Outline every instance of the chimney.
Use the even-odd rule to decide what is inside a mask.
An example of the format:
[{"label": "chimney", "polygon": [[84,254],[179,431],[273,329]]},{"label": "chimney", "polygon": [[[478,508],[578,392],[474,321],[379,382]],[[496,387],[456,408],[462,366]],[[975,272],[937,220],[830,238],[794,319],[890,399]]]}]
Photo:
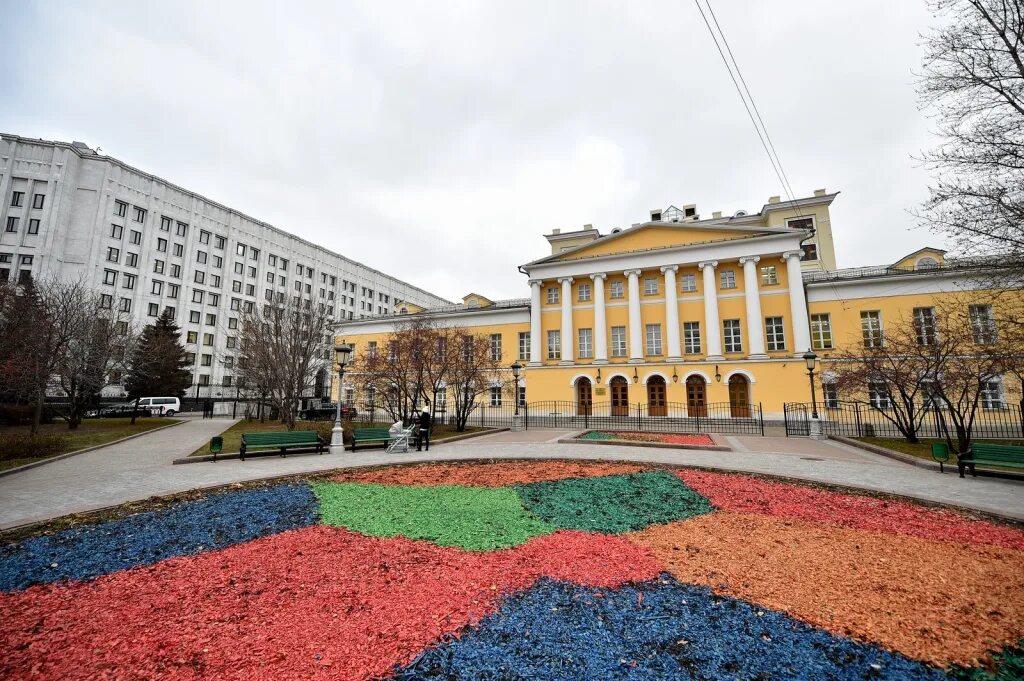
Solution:
[{"label": "chimney", "polygon": [[714,211],[712,214],[712,218],[715,219],[719,219],[723,216],[721,211]]},{"label": "chimney", "polygon": [[776,195],[777,196],[773,196],[769,197],[768,202],[770,204],[776,204],[780,203],[780,196]]},{"label": "chimney", "polygon": [[560,234],[560,228],[556,228],[552,230],[552,235],[556,235]]},{"label": "chimney", "polygon": [[584,224],[583,229],[586,230],[591,230],[593,229],[593,225],[588,223],[589,224]]},{"label": "chimney", "polygon": [[815,189],[813,193],[814,193],[814,196],[818,197],[825,196],[827,192],[825,188],[821,188],[819,189]]}]

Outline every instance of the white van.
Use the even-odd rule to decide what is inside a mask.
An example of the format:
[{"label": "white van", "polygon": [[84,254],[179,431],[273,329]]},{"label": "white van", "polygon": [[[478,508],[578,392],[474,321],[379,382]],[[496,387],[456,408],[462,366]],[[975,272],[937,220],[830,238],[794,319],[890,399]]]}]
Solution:
[{"label": "white van", "polygon": [[139,401],[139,408],[148,407],[152,415],[173,416],[181,411],[180,399],[176,397],[142,397]]}]

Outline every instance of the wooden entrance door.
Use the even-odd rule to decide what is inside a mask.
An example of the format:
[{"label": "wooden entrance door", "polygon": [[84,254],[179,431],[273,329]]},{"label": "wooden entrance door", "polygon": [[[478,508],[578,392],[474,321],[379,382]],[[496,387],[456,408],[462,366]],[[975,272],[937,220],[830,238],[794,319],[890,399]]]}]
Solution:
[{"label": "wooden entrance door", "polygon": [[647,382],[647,389],[648,411],[649,416],[667,416],[666,385],[664,378],[657,376],[652,376]]},{"label": "wooden entrance door", "polygon": [[706,388],[706,381],[700,376],[693,375],[686,379],[686,389],[687,395],[688,413],[690,417],[707,417]]},{"label": "wooden entrance door", "polygon": [[609,384],[611,389],[611,416],[628,416],[628,384],[625,378],[619,376],[612,378]]},{"label": "wooden entrance door", "polygon": [[577,409],[577,415],[584,416],[588,416],[592,414],[592,388],[590,380],[586,378],[581,378],[577,380],[576,387]]},{"label": "wooden entrance door", "polygon": [[728,386],[729,388],[730,412],[732,418],[746,418],[750,417],[750,405],[749,382],[745,376],[739,374],[735,374],[729,378]]}]

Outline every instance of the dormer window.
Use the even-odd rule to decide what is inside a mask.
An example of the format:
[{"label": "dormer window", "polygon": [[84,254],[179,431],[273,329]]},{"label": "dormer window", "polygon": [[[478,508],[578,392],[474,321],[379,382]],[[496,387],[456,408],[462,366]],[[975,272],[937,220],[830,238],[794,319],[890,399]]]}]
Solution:
[{"label": "dormer window", "polygon": [[925,256],[917,260],[916,265],[916,269],[931,269],[938,268],[940,264],[937,259],[929,256]]},{"label": "dormer window", "polygon": [[467,303],[467,308],[472,309],[479,308],[479,301],[476,299],[470,299]]}]

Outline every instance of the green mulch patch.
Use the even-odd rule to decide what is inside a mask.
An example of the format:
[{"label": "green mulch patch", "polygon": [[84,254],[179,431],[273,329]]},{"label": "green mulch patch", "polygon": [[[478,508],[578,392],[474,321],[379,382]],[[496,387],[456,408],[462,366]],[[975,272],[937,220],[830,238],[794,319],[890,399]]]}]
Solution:
[{"label": "green mulch patch", "polygon": [[312,486],[320,502],[323,522],[329,525],[340,526],[367,535],[382,537],[404,536],[411,539],[426,540],[441,546],[461,547],[468,550],[483,551],[518,546],[533,537],[555,532],[553,526],[530,515],[523,507],[515,491],[509,488],[484,488],[453,486],[415,487],[349,483],[325,483]]},{"label": "green mulch patch", "polygon": [[663,472],[646,472],[632,474],[580,479],[569,479],[515,486],[525,507],[536,516],[558,528],[613,533],[636,531],[653,524],[661,524],[711,513],[713,509],[709,501],[673,475]]}]

